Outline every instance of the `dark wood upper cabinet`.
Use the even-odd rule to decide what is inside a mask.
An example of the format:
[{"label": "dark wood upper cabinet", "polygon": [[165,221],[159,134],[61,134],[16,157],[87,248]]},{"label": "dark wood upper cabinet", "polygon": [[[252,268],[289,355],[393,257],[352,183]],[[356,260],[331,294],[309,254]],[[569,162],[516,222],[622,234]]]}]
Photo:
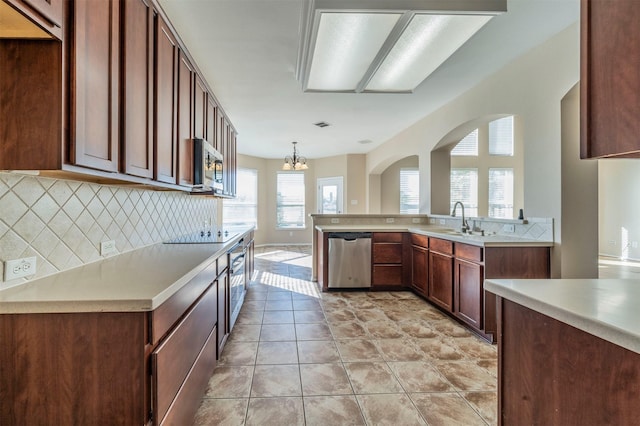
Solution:
[{"label": "dark wood upper cabinet", "polygon": [[614,1],[594,0],[582,0],[581,5],[581,158],[616,157],[640,158],[640,50],[637,43],[640,38],[640,8],[637,0],[618,0]]},{"label": "dark wood upper cabinet", "polygon": [[154,12],[152,6],[144,0],[124,0],[123,5],[122,43],[123,73],[123,84],[122,139],[123,169],[126,174],[147,178],[153,178],[153,112],[154,74],[153,70],[154,58]]},{"label": "dark wood upper cabinet", "polygon": [[70,160],[72,164],[112,172],[118,172],[119,122],[120,20],[120,2],[116,0],[93,1],[89,0],[76,0],[73,4],[73,46],[71,54],[71,100],[70,104],[71,120]]},{"label": "dark wood upper cabinet", "polygon": [[206,115],[207,107],[207,90],[205,85],[200,76],[201,75],[196,74],[195,82],[194,101],[194,138],[199,138],[206,139],[206,127],[207,119]]},{"label": "dark wood upper cabinet", "polygon": [[[14,9],[33,22],[28,25],[43,36],[31,39],[0,38],[0,170],[23,170],[64,171],[80,180],[106,179],[112,182],[132,183],[188,191],[193,185],[193,138],[205,138],[224,154],[224,193],[217,196],[236,196],[236,132],[197,67],[190,59],[188,51],[155,0],[0,0],[2,7]],[[50,16],[50,21],[62,25],[54,34],[42,21],[40,14]]]},{"label": "dark wood upper cabinet", "polygon": [[216,117],[218,113],[218,108],[213,96],[209,95],[207,100],[206,121],[206,134],[205,138],[209,143],[213,145],[216,150],[220,151],[216,138],[217,134],[217,130],[216,126],[217,122]]},{"label": "dark wood upper cabinet", "polygon": [[156,180],[168,183],[177,183],[177,143],[178,131],[177,127],[178,109],[178,83],[179,49],[175,40],[166,23],[160,16],[156,16],[156,52],[155,81],[156,85],[155,96],[155,160]]},{"label": "dark wood upper cabinet", "polygon": [[0,170],[14,169],[21,170],[60,168],[62,164],[62,64],[61,60],[62,48],[60,41],[19,40],[1,39],[0,45]]},{"label": "dark wood upper cabinet", "polygon": [[187,186],[193,185],[193,165],[192,161],[193,155],[193,105],[194,83],[194,72],[193,68],[188,60],[181,51],[179,55],[178,74],[178,160],[179,165],[178,170],[179,184]]}]

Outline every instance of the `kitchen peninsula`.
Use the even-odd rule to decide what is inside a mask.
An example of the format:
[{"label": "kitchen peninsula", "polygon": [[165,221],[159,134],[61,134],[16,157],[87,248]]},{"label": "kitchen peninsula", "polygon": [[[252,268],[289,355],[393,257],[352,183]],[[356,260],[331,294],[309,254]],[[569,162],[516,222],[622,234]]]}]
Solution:
[{"label": "kitchen peninsula", "polygon": [[[224,243],[190,244],[155,244],[0,291],[0,424],[188,424],[192,421],[209,378],[233,325],[233,292],[244,289],[253,264],[253,230],[245,229]],[[248,259],[240,266],[232,263],[230,252],[240,246]],[[244,269],[244,273],[231,272],[236,267]]]},{"label": "kitchen peninsula", "polygon": [[[545,219],[517,220],[499,220],[483,218],[474,218],[476,229],[487,228],[485,233],[464,234],[458,231],[460,219],[446,216],[406,215],[391,216],[377,215],[313,215],[315,228],[314,243],[314,275],[323,291],[330,291],[329,274],[329,235],[333,232],[371,232],[371,290],[411,290],[467,326],[486,340],[496,342],[495,297],[484,290],[483,281],[488,278],[550,278],[550,252],[553,242],[544,237],[551,234],[552,221]],[[502,233],[506,228],[510,232]]]},{"label": "kitchen peninsula", "polygon": [[498,296],[498,384],[499,424],[592,425],[612,424],[619,425],[637,424],[640,413],[640,313],[636,302],[640,299],[640,283],[636,280],[592,279],[516,280],[487,280],[484,287]]}]

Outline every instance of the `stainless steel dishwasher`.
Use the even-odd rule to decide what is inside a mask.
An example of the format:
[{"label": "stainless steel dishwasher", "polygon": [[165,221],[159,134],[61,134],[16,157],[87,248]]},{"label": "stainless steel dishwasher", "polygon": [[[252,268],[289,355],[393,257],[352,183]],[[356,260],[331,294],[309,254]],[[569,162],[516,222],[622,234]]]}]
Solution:
[{"label": "stainless steel dishwasher", "polygon": [[372,236],[370,232],[330,232],[328,236],[328,288],[366,288],[371,287],[371,238]]}]

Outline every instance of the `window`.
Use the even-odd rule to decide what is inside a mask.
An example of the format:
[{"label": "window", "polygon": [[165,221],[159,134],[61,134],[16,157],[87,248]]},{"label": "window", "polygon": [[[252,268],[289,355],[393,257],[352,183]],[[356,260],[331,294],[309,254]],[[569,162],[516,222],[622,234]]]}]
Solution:
[{"label": "window", "polygon": [[246,169],[238,168],[237,173],[237,187],[235,199],[224,199],[223,204],[223,224],[226,226],[253,226],[257,228],[257,170],[253,169]]},{"label": "window", "polygon": [[495,120],[489,123],[489,154],[499,156],[514,156],[514,150],[513,120],[513,116],[511,116]]},{"label": "window", "polygon": [[513,219],[513,214],[514,182],[513,169],[507,168],[489,168],[489,198],[488,213],[489,217],[500,218],[504,218]]},{"label": "window", "polygon": [[278,172],[277,175],[277,229],[301,229],[305,228],[305,192],[304,173],[295,172],[291,173],[283,172]]},{"label": "window", "polygon": [[478,129],[476,129],[470,133],[457,144],[451,152],[450,155],[455,156],[478,156]]},{"label": "window", "polygon": [[400,214],[419,214],[419,169],[414,169],[402,168],[400,171]]},{"label": "window", "polygon": [[459,168],[457,169],[451,169],[450,200],[450,209],[452,212],[455,202],[460,201],[464,204],[466,217],[478,217],[478,169],[465,169]]}]

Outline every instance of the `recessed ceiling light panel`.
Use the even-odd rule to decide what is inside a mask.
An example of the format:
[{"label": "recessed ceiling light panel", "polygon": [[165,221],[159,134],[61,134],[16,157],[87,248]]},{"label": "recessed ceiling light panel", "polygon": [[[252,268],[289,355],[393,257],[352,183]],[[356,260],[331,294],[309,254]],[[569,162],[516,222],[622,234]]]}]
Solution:
[{"label": "recessed ceiling light panel", "polygon": [[402,14],[356,13],[320,13],[320,18],[307,87],[310,90],[335,91],[354,91],[360,81],[398,20]]},{"label": "recessed ceiling light panel", "polygon": [[302,33],[296,74],[305,91],[407,93],[413,90],[494,16],[506,11],[507,0],[307,0],[303,9],[301,29]]},{"label": "recessed ceiling light panel", "polygon": [[481,15],[447,15],[416,14],[364,89],[368,91],[391,91],[395,92],[410,91],[416,87],[483,26],[490,20],[493,16]]}]

